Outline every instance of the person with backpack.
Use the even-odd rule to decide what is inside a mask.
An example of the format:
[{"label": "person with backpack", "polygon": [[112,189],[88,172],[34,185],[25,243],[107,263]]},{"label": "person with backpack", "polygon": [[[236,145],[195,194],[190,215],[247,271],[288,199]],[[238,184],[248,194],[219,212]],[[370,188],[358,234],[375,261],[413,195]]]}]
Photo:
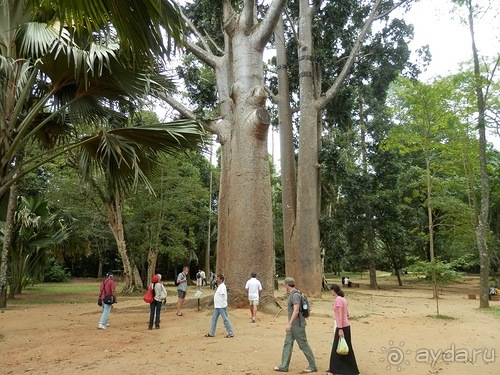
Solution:
[{"label": "person with backpack", "polygon": [[286,334],[283,347],[281,364],[274,367],[274,371],[281,372],[288,372],[290,363],[294,341],[297,341],[299,347],[306,357],[309,365],[303,372],[308,373],[317,372],[317,369],[314,356],[311,348],[308,343],[306,333],[306,320],[301,311],[302,299],[302,294],[295,287],[295,280],[290,277],[285,277],[285,288],[289,294],[287,302],[288,310],[288,322],[285,328]]},{"label": "person with backpack", "polygon": [[[347,303],[343,292],[337,284],[334,284],[330,286],[332,296],[335,298],[333,308],[335,319],[334,338],[327,375],[339,374],[348,375],[358,375],[359,373],[354,353],[351,342],[351,330],[350,332],[349,313],[347,307]],[[340,338],[345,338],[349,350],[347,354],[337,354],[337,348]]]},{"label": "person with backpack", "polygon": [[157,274],[152,277],[150,288],[152,288],[154,298],[150,305],[150,315],[148,329],[152,331],[153,324],[154,320],[156,330],[160,328],[160,315],[162,304],[166,301],[167,293],[164,286],[161,282],[161,274]]},{"label": "person with backpack", "polygon": [[176,281],[177,288],[178,298],[176,313],[177,316],[183,316],[183,313],[181,311],[182,306],[185,300],[185,299],[187,292],[187,280],[188,282],[187,276],[189,272],[189,268],[185,265],[182,272],[177,276]]}]

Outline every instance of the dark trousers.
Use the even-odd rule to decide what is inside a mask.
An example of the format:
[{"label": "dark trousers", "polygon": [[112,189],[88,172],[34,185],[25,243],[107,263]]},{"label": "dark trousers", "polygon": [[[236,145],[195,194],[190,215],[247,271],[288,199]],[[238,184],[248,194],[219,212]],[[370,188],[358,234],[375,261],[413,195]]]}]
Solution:
[{"label": "dark trousers", "polygon": [[358,375],[359,373],[351,341],[351,333],[350,326],[348,326],[343,328],[344,336],[346,341],[349,348],[349,353],[346,355],[340,355],[336,353],[336,351],[339,339],[339,333],[338,335],[339,327],[336,328],[334,338],[330,359],[329,369],[328,372],[341,374],[346,375]]},{"label": "dark trousers", "polygon": [[155,322],[155,327],[158,328],[160,327],[160,314],[162,305],[162,301],[152,300],[154,301],[150,303],[150,313],[149,324],[149,328],[152,328],[153,324],[153,319]]}]

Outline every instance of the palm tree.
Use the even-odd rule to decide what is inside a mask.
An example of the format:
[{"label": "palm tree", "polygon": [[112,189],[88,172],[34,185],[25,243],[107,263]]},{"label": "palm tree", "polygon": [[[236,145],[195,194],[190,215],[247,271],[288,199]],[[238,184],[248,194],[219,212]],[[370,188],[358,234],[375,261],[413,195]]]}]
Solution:
[{"label": "palm tree", "polygon": [[[103,170],[112,186],[121,191],[147,178],[147,172],[152,166],[157,152],[174,152],[186,147],[195,148],[201,144],[205,133],[196,121],[185,121],[127,128],[128,118],[122,113],[131,113],[146,95],[160,96],[173,86],[170,79],[161,74],[165,59],[182,40],[183,26],[177,7],[171,0],[92,0],[81,2],[58,0],[47,1],[29,0],[5,0],[0,7],[0,199],[6,199],[10,187],[27,174],[59,155],[75,148],[85,148],[80,164],[88,177],[88,172],[97,169]],[[35,156],[26,157],[26,149],[34,140],[45,146],[45,151]],[[96,135],[88,135],[89,124],[97,127],[102,123],[113,124],[112,128],[99,128]],[[4,241],[1,261],[6,263],[8,244]],[[13,212],[5,214],[6,230],[13,219]],[[0,285],[5,296],[6,275],[1,273]],[[168,34],[164,44],[163,29]]]},{"label": "palm tree", "polygon": [[16,229],[10,250],[10,298],[19,293],[26,286],[27,282],[41,279],[48,263],[50,254],[55,255],[68,248],[74,252],[88,249],[88,245],[86,240],[79,237],[76,233],[73,218],[67,215],[59,214],[52,214],[48,208],[47,203],[40,197],[32,196],[27,198],[21,197],[15,217],[15,225]]}]

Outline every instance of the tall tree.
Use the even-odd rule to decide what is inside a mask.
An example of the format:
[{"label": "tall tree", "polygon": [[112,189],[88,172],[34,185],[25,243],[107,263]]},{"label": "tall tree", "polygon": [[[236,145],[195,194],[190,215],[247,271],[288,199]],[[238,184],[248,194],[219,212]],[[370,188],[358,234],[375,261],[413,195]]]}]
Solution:
[{"label": "tall tree", "polygon": [[[271,186],[267,145],[267,135],[270,117],[265,107],[266,93],[263,83],[263,52],[280,17],[286,0],[273,0],[264,15],[257,13],[256,3],[252,0],[245,0],[233,7],[233,1],[223,0],[221,12],[215,14],[222,16],[223,34],[223,46],[216,44],[222,40],[203,38],[203,32],[198,30],[195,20],[187,20],[192,30],[195,44],[190,37],[185,44],[187,51],[214,70],[216,79],[220,121],[211,122],[211,131],[217,135],[222,148],[221,176],[218,213],[217,272],[223,273],[235,305],[245,305],[246,297],[242,287],[251,269],[259,273],[263,287],[263,302],[270,302],[273,297],[273,252]],[[180,103],[171,98],[169,103],[183,114],[195,115]],[[206,12],[202,7],[206,1],[193,4],[192,11]]]},{"label": "tall tree", "polygon": [[[372,34],[366,41],[373,21],[380,20],[385,21],[383,36],[390,45],[390,30],[402,26],[388,22],[388,14],[396,7],[406,2],[377,1],[366,3],[346,2],[311,3],[306,0],[298,2],[298,6],[290,6],[294,41],[289,43],[297,48],[294,54],[289,53],[285,58],[279,51],[281,34],[276,36],[278,53],[277,62],[278,68],[293,66],[297,69],[290,72],[290,76],[296,79],[298,101],[297,106],[298,138],[298,157],[296,178],[293,167],[284,164],[294,162],[293,148],[289,145],[281,144],[281,151],[284,206],[285,245],[287,264],[287,273],[297,278],[302,290],[312,295],[321,295],[321,274],[319,226],[320,205],[321,167],[318,157],[321,149],[321,139],[328,126],[335,121],[341,124],[342,118],[331,119],[333,114],[337,115],[340,111],[333,111],[327,107],[339,107],[345,81],[351,77],[352,68],[374,52],[377,56],[381,45]],[[284,109],[280,109],[280,120],[281,132],[289,132],[287,136],[281,134],[282,140],[291,139],[292,125],[285,123],[289,120]],[[289,101],[288,82],[278,84],[278,103],[285,103]],[[278,70],[279,79],[289,79]],[[337,59],[336,63],[331,62],[332,51]],[[291,191],[284,190],[290,185]],[[371,79],[366,74],[363,79]],[[333,25],[328,21],[334,19]],[[292,192],[296,189],[296,195]]]},{"label": "tall tree", "polygon": [[476,230],[476,238],[480,261],[480,288],[479,292],[480,300],[480,308],[485,308],[489,306],[489,301],[488,286],[490,270],[490,257],[488,245],[488,239],[489,227],[488,223],[489,211],[489,180],[487,164],[486,116],[486,111],[487,89],[489,85],[488,81],[485,82],[484,78],[481,72],[480,58],[476,40],[475,22],[481,14],[490,9],[489,2],[485,2],[470,0],[451,0],[456,4],[465,8],[466,12],[465,20],[468,27],[471,39],[471,51],[474,68],[476,103],[477,101],[477,126],[479,134],[479,159],[481,178],[481,196],[480,207]]}]

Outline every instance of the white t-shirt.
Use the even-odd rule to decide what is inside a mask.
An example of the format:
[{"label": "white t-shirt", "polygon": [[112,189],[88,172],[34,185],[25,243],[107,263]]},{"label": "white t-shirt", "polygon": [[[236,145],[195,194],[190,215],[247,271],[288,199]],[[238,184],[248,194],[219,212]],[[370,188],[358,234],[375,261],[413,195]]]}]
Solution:
[{"label": "white t-shirt", "polygon": [[263,290],[259,280],[255,278],[250,278],[246,283],[245,289],[248,289],[248,299],[253,301],[254,300],[259,300],[259,291]]},{"label": "white t-shirt", "polygon": [[227,289],[224,283],[220,283],[217,287],[217,288],[214,295],[214,308],[223,308],[227,307]]}]

